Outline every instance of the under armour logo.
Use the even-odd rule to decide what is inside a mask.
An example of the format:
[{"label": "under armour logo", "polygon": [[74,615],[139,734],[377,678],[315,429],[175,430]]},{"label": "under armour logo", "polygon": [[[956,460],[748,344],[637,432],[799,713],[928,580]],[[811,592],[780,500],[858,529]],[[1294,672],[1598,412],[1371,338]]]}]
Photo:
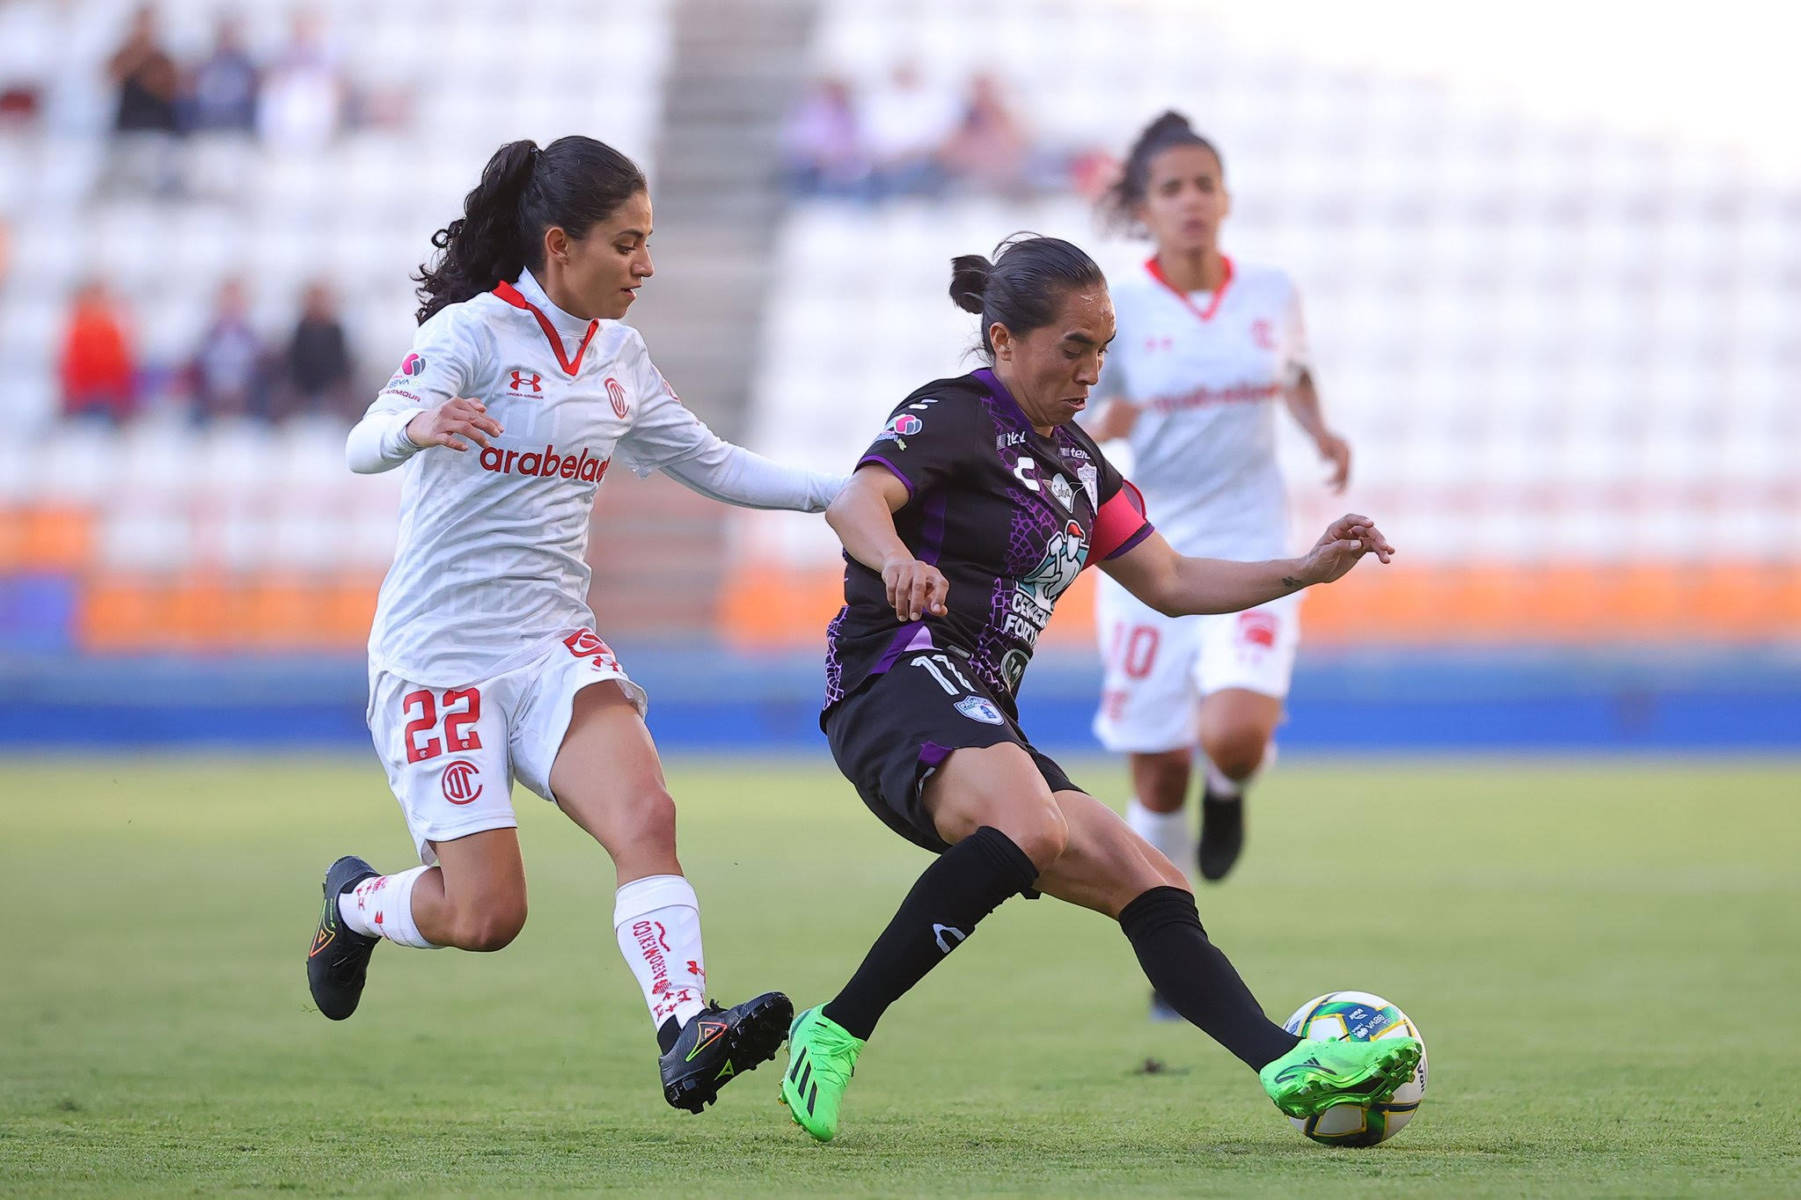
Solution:
[{"label": "under armour logo", "polygon": [[[967,934],[957,928],[935,923],[932,927],[935,937],[935,941],[942,954],[947,954],[959,944],[966,939]],[[953,936],[954,940],[946,941],[946,934]]]},{"label": "under armour logo", "polygon": [[527,388],[534,393],[541,393],[541,376],[536,373],[527,374],[521,370],[512,370],[509,390],[516,392],[521,392]]}]

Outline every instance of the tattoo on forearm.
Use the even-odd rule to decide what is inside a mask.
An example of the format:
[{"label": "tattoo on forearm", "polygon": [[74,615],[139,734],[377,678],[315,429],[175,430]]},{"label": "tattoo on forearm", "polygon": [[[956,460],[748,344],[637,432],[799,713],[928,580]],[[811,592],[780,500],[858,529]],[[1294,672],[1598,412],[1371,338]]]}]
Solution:
[{"label": "tattoo on forearm", "polygon": [[1285,576],[1280,580],[1284,586],[1291,589],[1297,589],[1303,586],[1302,581],[1294,576]]}]

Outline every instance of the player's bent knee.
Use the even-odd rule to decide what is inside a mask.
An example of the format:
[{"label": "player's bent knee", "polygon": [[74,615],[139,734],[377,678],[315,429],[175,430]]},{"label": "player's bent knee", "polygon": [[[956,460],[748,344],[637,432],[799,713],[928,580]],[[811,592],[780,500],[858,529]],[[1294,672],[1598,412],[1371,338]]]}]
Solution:
[{"label": "player's bent knee", "polygon": [[1053,802],[1038,812],[1024,813],[997,825],[1041,871],[1062,857],[1069,844],[1069,830],[1066,820]]},{"label": "player's bent knee", "polygon": [[1262,727],[1256,725],[1232,726],[1203,737],[1203,747],[1214,766],[1227,777],[1235,780],[1249,778],[1263,762],[1269,736]]},{"label": "player's bent knee", "polygon": [[458,946],[462,949],[479,952],[493,952],[503,949],[513,941],[523,929],[528,913],[522,901],[516,906],[504,905],[460,915],[456,926]]},{"label": "player's bent knee", "polygon": [[672,796],[659,785],[636,790],[631,801],[626,823],[630,840],[639,845],[673,848],[676,840],[676,808]]}]

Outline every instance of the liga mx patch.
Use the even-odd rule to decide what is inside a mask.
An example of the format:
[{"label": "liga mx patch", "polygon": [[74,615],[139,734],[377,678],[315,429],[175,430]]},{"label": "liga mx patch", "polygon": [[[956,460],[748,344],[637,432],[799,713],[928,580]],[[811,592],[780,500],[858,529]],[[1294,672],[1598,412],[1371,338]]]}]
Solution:
[{"label": "liga mx patch", "polygon": [[974,720],[994,725],[1001,725],[1005,723],[1005,717],[991,701],[981,696],[968,696],[958,701],[954,707],[963,715]]},{"label": "liga mx patch", "polygon": [[399,369],[399,373],[413,378],[422,374],[426,367],[426,359],[418,353],[409,353],[404,359]]}]

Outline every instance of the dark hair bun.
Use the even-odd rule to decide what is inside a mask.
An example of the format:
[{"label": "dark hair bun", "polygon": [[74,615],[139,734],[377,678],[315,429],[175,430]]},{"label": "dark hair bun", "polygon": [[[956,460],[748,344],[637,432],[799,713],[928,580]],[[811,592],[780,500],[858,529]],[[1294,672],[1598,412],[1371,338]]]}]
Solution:
[{"label": "dark hair bun", "polygon": [[1173,110],[1166,110],[1143,130],[1134,148],[1147,147],[1171,135],[1193,135],[1193,130],[1188,118]]},{"label": "dark hair bun", "polygon": [[986,257],[979,255],[963,255],[952,258],[953,274],[949,289],[950,298],[963,310],[980,315],[984,308],[984,296],[993,266]]}]

